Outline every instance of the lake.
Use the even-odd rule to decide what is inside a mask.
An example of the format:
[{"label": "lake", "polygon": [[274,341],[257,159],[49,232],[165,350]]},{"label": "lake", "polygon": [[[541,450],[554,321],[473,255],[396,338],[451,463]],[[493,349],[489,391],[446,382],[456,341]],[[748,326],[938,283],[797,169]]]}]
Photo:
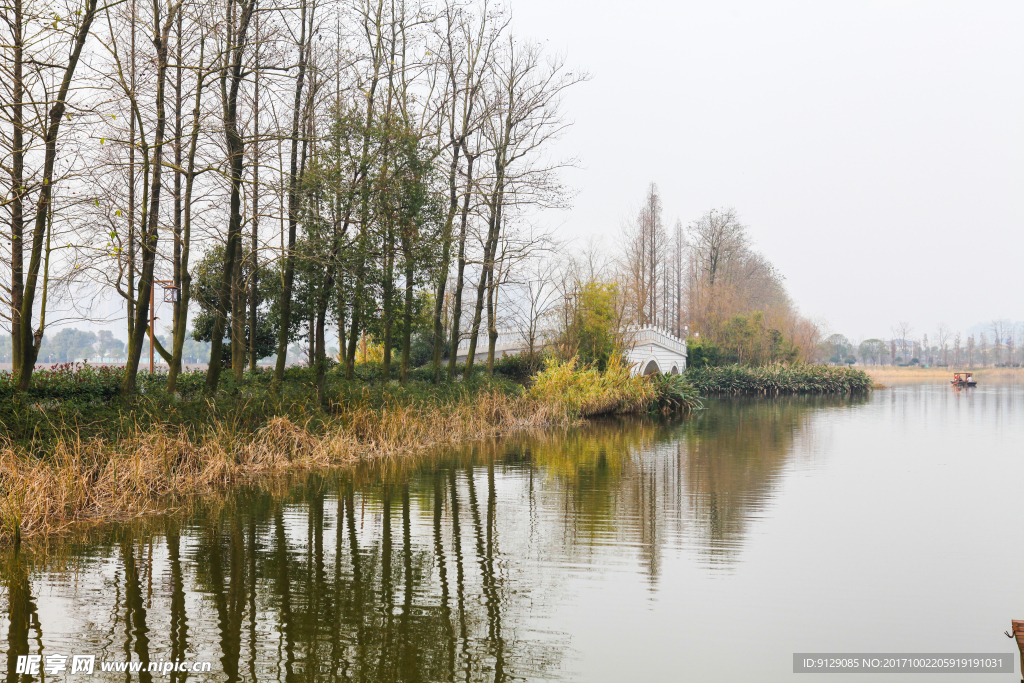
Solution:
[{"label": "lake", "polygon": [[[794,652],[1017,653],[1003,633],[1014,617],[1024,619],[1024,537],[1016,503],[1024,477],[1024,386],[1000,383],[957,392],[944,384],[919,384],[874,391],[870,397],[713,401],[689,419],[601,421],[576,430],[510,436],[407,459],[290,478],[205,499],[176,515],[104,526],[57,544],[0,551],[0,648],[7,680],[186,680],[186,673],[101,672],[101,662],[210,662],[211,674],[188,675],[192,680],[397,681],[832,681],[844,676],[792,673]],[[15,655],[95,655],[95,674],[49,675],[18,678]],[[954,680],[1019,681],[1019,674],[959,674]],[[903,675],[878,674],[870,681],[907,680]]]}]

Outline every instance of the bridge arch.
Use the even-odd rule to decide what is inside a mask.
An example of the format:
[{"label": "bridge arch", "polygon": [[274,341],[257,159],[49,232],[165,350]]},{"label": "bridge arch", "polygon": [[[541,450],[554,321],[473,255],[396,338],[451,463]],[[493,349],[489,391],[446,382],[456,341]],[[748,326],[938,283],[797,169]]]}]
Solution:
[{"label": "bridge arch", "polygon": [[643,368],[642,374],[645,376],[656,374],[660,374],[661,370],[655,358],[651,358],[650,360],[646,362]]},{"label": "bridge arch", "polygon": [[673,365],[670,372],[671,375],[678,375],[679,371],[678,366],[674,365]]}]

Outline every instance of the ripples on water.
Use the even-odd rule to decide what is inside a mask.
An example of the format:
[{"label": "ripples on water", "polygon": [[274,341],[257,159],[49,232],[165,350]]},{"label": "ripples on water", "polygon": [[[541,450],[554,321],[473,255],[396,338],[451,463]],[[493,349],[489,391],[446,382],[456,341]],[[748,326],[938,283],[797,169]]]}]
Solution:
[{"label": "ripples on water", "polygon": [[[945,386],[916,386],[876,392],[870,399],[789,399],[716,402],[687,421],[609,420],[578,430],[493,440],[428,457],[298,478],[203,501],[190,515],[109,526],[49,550],[27,548],[2,554],[2,647],[13,682],[16,653],[96,654],[98,660],[185,660],[213,662],[214,680],[504,681],[521,680],[788,680],[793,651],[1008,651],[1003,642],[987,638],[1024,613],[1019,577],[1021,536],[1001,514],[1014,514],[1012,478],[1021,476],[1023,389],[1009,386],[954,393]],[[184,681],[183,673],[151,678]]]}]

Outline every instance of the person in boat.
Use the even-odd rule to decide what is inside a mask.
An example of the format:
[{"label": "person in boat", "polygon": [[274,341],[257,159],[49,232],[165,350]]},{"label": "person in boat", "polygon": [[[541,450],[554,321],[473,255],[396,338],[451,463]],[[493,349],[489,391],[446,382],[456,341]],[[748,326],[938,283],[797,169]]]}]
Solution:
[{"label": "person in boat", "polygon": [[974,382],[973,377],[971,374],[968,374],[966,380],[967,383],[972,383]]}]

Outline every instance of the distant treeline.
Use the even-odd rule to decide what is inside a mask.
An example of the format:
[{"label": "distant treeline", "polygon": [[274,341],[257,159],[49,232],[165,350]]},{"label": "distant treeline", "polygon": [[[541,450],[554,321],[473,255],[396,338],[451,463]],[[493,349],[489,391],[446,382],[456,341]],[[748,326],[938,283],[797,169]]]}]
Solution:
[{"label": "distant treeline", "polygon": [[1024,325],[1001,321],[995,321],[988,325],[972,327],[965,335],[941,323],[933,334],[916,335],[914,329],[906,323],[900,323],[892,328],[893,335],[887,339],[874,338],[856,342],[841,334],[832,334],[820,345],[819,352],[822,358],[833,364],[845,364],[909,366],[924,365],[935,366],[964,367],[1020,367],[1024,360]]},{"label": "distant treeline", "polygon": [[[107,330],[85,331],[74,328],[64,328],[51,335],[44,335],[40,344],[37,362],[41,364],[87,361],[97,363],[123,363],[127,358],[127,346],[125,342],[115,338],[113,332]],[[190,337],[184,342],[183,361],[187,364],[206,363],[209,357],[210,342],[198,342]],[[0,362],[7,363],[12,362],[12,345],[10,336],[0,336]],[[170,342],[165,336],[157,334],[157,340],[166,345]]]}]

